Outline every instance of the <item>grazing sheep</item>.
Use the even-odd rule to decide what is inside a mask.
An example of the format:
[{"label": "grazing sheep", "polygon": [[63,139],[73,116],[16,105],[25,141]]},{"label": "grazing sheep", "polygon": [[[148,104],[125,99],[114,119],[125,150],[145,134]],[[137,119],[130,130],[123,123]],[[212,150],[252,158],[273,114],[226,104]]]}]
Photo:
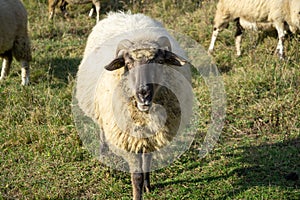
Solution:
[{"label": "grazing sheep", "polygon": [[[184,52],[160,23],[142,14],[109,13],[107,17],[99,22],[94,28],[88,39],[83,58],[78,70],[75,96],[79,106],[85,114],[95,121],[103,132],[106,143],[112,151],[126,160],[130,169],[134,200],[142,199],[143,190],[150,191],[150,165],[152,157],[152,153],[168,146],[176,134],[180,126],[188,123],[192,111],[190,90],[184,86],[184,80],[190,83],[190,66],[185,57]],[[180,109],[180,103],[172,91],[164,85],[160,86],[154,83],[152,77],[171,82],[177,92],[183,96],[188,111]],[[181,74],[184,79],[179,79],[166,69],[173,70]],[[157,68],[156,63],[163,64],[166,68]]]},{"label": "grazing sheep", "polygon": [[25,85],[29,83],[29,61],[31,61],[31,56],[30,41],[28,36],[27,23],[27,12],[21,1],[17,0],[0,0],[0,20],[1,24],[0,29],[0,55],[3,59],[0,81],[4,79],[9,73],[13,57],[21,63],[22,70],[21,68],[22,85]]},{"label": "grazing sheep", "polygon": [[288,23],[288,28],[294,33],[300,29],[300,0],[220,0],[217,5],[217,9],[214,20],[214,27],[210,45],[209,48],[209,52],[212,53],[217,36],[219,32],[228,27],[229,22],[236,20],[237,22],[237,30],[235,35],[237,54],[239,56],[241,55],[240,46],[243,29],[262,30],[269,29],[273,27],[277,30],[279,40],[277,46],[277,50],[280,58],[284,58],[284,41],[286,26]]},{"label": "grazing sheep", "polygon": [[[96,20],[97,18],[97,23],[100,19],[100,0],[48,0],[49,18],[51,20],[53,19],[55,12],[55,7],[59,4],[60,9],[62,12],[64,17],[67,17],[68,15],[66,8],[68,4],[85,4],[90,3],[92,2],[95,7],[95,8],[97,15]],[[94,8],[92,8],[89,15],[91,18],[93,11]]]}]

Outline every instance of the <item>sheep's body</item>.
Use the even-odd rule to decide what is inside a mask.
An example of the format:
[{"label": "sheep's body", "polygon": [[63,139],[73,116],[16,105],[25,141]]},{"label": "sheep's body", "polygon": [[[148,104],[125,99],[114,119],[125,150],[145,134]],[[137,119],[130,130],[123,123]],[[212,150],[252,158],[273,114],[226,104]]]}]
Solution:
[{"label": "sheep's body", "polygon": [[237,20],[237,30],[236,35],[237,55],[241,54],[240,48],[241,38],[243,28],[247,29],[258,30],[262,30],[269,29],[273,27],[277,30],[279,39],[277,47],[278,52],[281,58],[284,56],[284,49],[283,44],[285,33],[285,23],[287,23],[291,31],[295,33],[296,31],[300,29],[300,1],[296,0],[220,0],[217,5],[217,10],[215,15],[214,24],[214,29],[211,42],[209,49],[209,53],[213,51],[215,41],[219,31],[227,27],[229,22],[232,21]]},{"label": "sheep's body", "polygon": [[[98,23],[99,19],[100,21],[100,0],[48,0],[49,18],[51,20],[53,19],[55,12],[55,7],[59,4],[60,9],[63,13],[63,14],[66,18],[68,15],[66,8],[68,4],[82,4],[93,3],[93,4],[95,7],[96,12],[97,16],[96,18]],[[93,12],[93,8],[92,8],[89,15],[91,17]]]},{"label": "sheep's body", "polygon": [[18,0],[2,0],[0,3],[0,20],[1,24],[0,29],[0,56],[4,59],[3,61],[1,75],[0,80],[4,79],[8,75],[13,57],[21,63],[22,69],[21,73],[22,79],[22,85],[28,84],[29,80],[29,62],[31,59],[31,54],[30,43],[28,35],[27,24],[27,13],[25,8],[22,3]]},{"label": "sheep's body", "polygon": [[[98,79],[101,74],[112,74],[108,72],[104,72],[104,66],[114,58],[117,44],[123,39],[132,39],[127,37],[132,37],[135,39],[144,39],[146,40],[157,39],[158,35],[170,35],[163,27],[162,24],[152,19],[141,14],[131,15],[120,13],[109,13],[107,18],[100,21],[93,29],[90,35],[89,35],[85,49],[82,63],[86,61],[85,65],[81,64],[79,67],[78,76],[78,83],[77,88],[80,89],[81,95],[78,90],[77,93],[80,106],[90,118],[97,119],[99,114],[96,114],[94,106],[95,102],[94,95]],[[173,52],[184,57],[184,52],[174,40],[173,43]],[[179,68],[187,79],[190,79],[190,71],[184,68]],[[116,84],[119,80],[119,75],[115,75],[110,78]],[[109,46],[105,43],[109,40],[120,35],[118,40],[110,41]],[[154,32],[145,34],[144,30],[153,28]],[[136,30],[137,34],[125,34],[135,30]],[[113,88],[109,84],[104,87]],[[105,45],[105,51],[102,50],[104,43]],[[90,62],[98,63],[98,65],[94,65]],[[94,54],[95,56],[90,56],[90,54]],[[124,37],[120,34],[124,33]],[[113,72],[116,73],[123,73],[122,72]],[[172,39],[171,35],[169,39]],[[93,59],[88,58],[93,57]]]},{"label": "sheep's body", "polygon": [[[117,154],[123,157],[129,164],[132,177],[134,199],[141,199],[141,188],[136,186],[136,173],[149,172],[149,163],[145,157],[142,170],[136,160],[136,156],[140,153],[150,153],[168,145],[177,132],[179,127],[180,123],[187,123],[183,113],[180,113],[180,106],[178,101],[172,92],[166,88],[160,90],[154,100],[155,104],[167,105],[169,104],[174,105],[165,107],[168,117],[165,124],[159,124],[163,117],[157,112],[153,111],[153,114],[142,112],[137,109],[134,100],[128,101],[131,97],[122,94],[129,89],[126,85],[119,85],[124,74],[123,68],[112,71],[108,71],[104,70],[104,66],[114,59],[117,47],[120,41],[127,39],[135,43],[141,44],[155,42],[158,37],[164,36],[168,37],[171,42],[173,52],[181,57],[185,57],[184,52],[159,22],[152,19],[141,14],[134,15],[121,13],[110,13],[107,18],[99,22],[94,28],[88,39],[83,59],[78,71],[76,91],[76,97],[80,108],[84,111],[86,115],[94,119],[100,126],[104,134],[109,147]],[[189,98],[188,91],[181,86],[181,83],[176,83],[177,78],[170,75],[169,79],[174,81],[174,85],[182,96]],[[188,80],[191,78],[189,66],[177,68],[175,69]],[[147,127],[148,133],[151,132],[151,136],[146,137],[147,133],[138,131],[135,127]],[[123,125],[119,125],[121,120],[116,119],[116,114],[122,119],[126,121]],[[146,190],[149,190],[148,183],[145,182]],[[149,179],[149,173],[144,176]],[[186,99],[187,103],[191,99]]]}]

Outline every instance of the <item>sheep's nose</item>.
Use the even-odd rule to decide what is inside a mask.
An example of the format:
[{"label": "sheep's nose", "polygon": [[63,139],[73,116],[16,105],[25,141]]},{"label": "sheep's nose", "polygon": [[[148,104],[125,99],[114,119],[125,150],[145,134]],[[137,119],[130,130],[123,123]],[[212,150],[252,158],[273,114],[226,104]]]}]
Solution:
[{"label": "sheep's nose", "polygon": [[137,91],[137,96],[139,101],[145,105],[147,105],[151,104],[152,98],[152,89],[151,85],[142,85],[144,86],[140,86]]}]

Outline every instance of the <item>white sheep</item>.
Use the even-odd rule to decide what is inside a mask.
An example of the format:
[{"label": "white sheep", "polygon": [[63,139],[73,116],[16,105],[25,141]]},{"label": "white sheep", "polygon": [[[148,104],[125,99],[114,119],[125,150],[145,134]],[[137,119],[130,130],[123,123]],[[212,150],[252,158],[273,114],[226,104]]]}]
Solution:
[{"label": "white sheep", "polygon": [[213,52],[214,46],[218,33],[225,28],[227,28],[230,21],[237,21],[237,30],[235,36],[235,40],[237,55],[240,56],[241,54],[240,46],[243,29],[262,30],[273,28],[277,30],[278,35],[278,39],[277,50],[280,58],[284,58],[284,43],[285,31],[287,28],[286,24],[288,24],[288,28],[294,33],[300,29],[300,0],[220,0],[217,5],[217,8],[214,20],[214,26],[210,45],[208,50],[211,54]]},{"label": "white sheep", "polygon": [[27,21],[27,12],[23,4],[18,0],[0,0],[0,20],[1,24],[0,29],[0,55],[3,59],[0,81],[4,79],[9,73],[13,57],[21,63],[22,70],[21,68],[22,85],[25,85],[29,83],[29,61],[31,61],[31,54],[30,41],[28,36]]},{"label": "white sheep", "polygon": [[[67,17],[68,15],[67,9],[66,8],[68,4],[82,4],[93,3],[93,4],[95,7],[96,13],[97,15],[96,20],[97,18],[97,23],[100,19],[100,0],[48,0],[48,1],[49,19],[52,20],[54,16],[55,12],[55,7],[59,4],[60,9],[62,12],[64,17]],[[95,8],[92,8],[89,14],[90,18],[92,16],[94,9]]]},{"label": "white sheep", "polygon": [[[168,146],[177,133],[179,126],[187,124],[192,110],[190,90],[184,86],[184,80],[190,83],[191,74],[189,64],[185,58],[184,52],[177,43],[160,23],[142,14],[109,13],[107,17],[99,22],[94,28],[88,39],[83,58],[78,70],[75,96],[79,106],[86,116],[90,117],[100,126],[107,144],[112,151],[126,160],[130,168],[134,200],[142,199],[143,189],[150,191],[150,179],[149,175],[152,153]],[[178,100],[169,88],[156,85],[151,78],[168,79],[162,81],[171,81],[177,92],[182,96],[188,111],[181,110]],[[158,63],[166,65],[167,69],[174,70],[182,75],[183,79],[179,79],[167,70],[154,66]],[[162,110],[159,105],[164,105]]]}]

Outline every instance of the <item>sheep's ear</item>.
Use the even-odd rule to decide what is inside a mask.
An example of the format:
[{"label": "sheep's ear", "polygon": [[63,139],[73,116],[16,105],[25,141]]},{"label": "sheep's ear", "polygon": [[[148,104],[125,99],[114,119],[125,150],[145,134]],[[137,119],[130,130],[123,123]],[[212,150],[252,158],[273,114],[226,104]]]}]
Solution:
[{"label": "sheep's ear", "polygon": [[124,58],[120,56],[120,57],[115,58],[115,59],[106,66],[105,67],[106,70],[111,71],[116,70],[122,67],[124,67],[125,63],[125,62]]},{"label": "sheep's ear", "polygon": [[177,55],[172,52],[168,51],[165,50],[165,63],[169,65],[179,66],[179,67],[184,65],[190,62],[187,61],[187,60]]}]

